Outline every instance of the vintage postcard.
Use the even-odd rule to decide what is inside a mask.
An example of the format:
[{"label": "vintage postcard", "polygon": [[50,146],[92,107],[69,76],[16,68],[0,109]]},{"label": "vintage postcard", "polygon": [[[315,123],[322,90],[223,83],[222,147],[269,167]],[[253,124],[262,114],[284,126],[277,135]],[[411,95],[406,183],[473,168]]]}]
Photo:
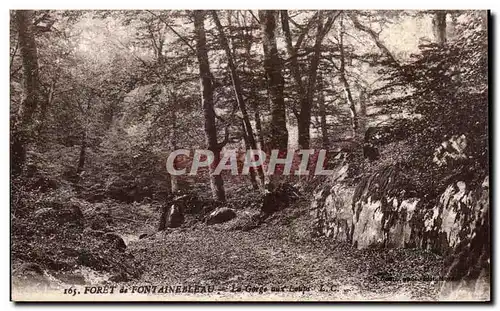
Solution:
[{"label": "vintage postcard", "polygon": [[490,201],[488,11],[472,10],[10,10],[10,131],[11,301],[297,301],[490,301],[491,266]]}]

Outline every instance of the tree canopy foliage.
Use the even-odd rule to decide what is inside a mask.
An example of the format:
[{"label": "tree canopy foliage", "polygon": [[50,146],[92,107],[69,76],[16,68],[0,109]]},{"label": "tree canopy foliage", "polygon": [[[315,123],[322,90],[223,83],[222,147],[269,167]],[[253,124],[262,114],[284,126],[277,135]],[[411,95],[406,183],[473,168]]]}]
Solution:
[{"label": "tree canopy foliage", "polygon": [[[416,187],[422,192],[443,184],[453,175],[469,173],[479,178],[488,172],[488,134],[487,22],[482,13],[467,11],[270,11],[43,11],[11,11],[10,87],[11,91],[11,151],[13,176],[49,179],[57,184],[72,187],[82,194],[133,201],[164,196],[180,189],[208,185],[209,176],[185,177],[169,176],[165,169],[166,158],[173,149],[264,149],[325,148],[332,152],[345,151],[352,155],[354,178],[384,165],[400,165],[410,172],[420,171]],[[247,179],[225,175],[211,184],[216,198],[223,200],[223,179],[260,188],[268,177],[260,169]],[[448,145],[456,145],[461,135],[461,156],[453,156],[447,161],[437,160]],[[366,153],[379,152],[381,157]]]}]

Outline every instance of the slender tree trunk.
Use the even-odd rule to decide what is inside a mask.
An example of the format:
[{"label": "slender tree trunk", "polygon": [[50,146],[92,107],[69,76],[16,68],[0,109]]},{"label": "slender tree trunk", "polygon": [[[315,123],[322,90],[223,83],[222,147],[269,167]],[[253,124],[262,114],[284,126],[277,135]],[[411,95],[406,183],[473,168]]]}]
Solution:
[{"label": "slender tree trunk", "polygon": [[[264,181],[264,177],[262,174],[262,178],[260,181],[260,185],[259,182],[257,180],[257,176],[254,169],[250,169],[249,174],[250,172],[250,179],[253,189],[258,189],[263,185]],[[247,134],[243,130],[243,137],[245,149],[246,150],[252,149],[250,146]],[[241,125],[244,130],[244,123],[242,119],[241,124]]]},{"label": "slender tree trunk", "polygon": [[297,55],[297,51],[293,45],[291,33],[288,20],[289,18],[287,10],[281,10],[281,16],[282,28],[285,38],[288,55],[290,59],[290,70],[296,86],[299,99],[300,112],[296,114],[298,126],[298,142],[299,148],[306,149],[308,148],[309,140],[310,111],[309,107],[307,90],[304,86]]},{"label": "slender tree trunk", "polygon": [[356,110],[355,102],[354,102],[345,71],[345,57],[343,41],[344,29],[342,22],[339,32],[339,41],[340,59],[340,63],[339,74],[341,82],[342,83],[346,99],[348,103],[351,114],[352,128],[353,134],[353,138],[357,138],[356,137],[358,126],[358,116]]},{"label": "slender tree trunk", "polygon": [[367,95],[368,97],[367,91],[363,89],[363,90],[360,91],[359,102],[359,113],[358,120],[359,124],[358,125],[358,136],[362,139],[363,139],[366,131],[368,119],[367,118]]},{"label": "slender tree trunk", "polygon": [[359,175],[363,169],[363,165],[364,161],[363,156],[363,136],[359,132],[359,119],[355,103],[353,99],[351,90],[347,79],[345,67],[345,55],[343,39],[345,28],[344,30],[343,20],[341,19],[340,25],[339,36],[340,64],[339,73],[340,79],[342,83],[346,99],[348,103],[351,114],[352,130],[352,138],[354,146],[353,153],[353,165],[349,166],[349,172],[354,176]]},{"label": "slender tree trunk", "polygon": [[259,108],[256,102],[254,101],[253,100],[254,117],[256,124],[256,128],[258,144],[259,144],[259,149],[263,149],[265,145],[265,143],[263,135],[262,125],[260,115]]},{"label": "slender tree trunk", "polygon": [[287,11],[283,10],[281,14],[282,27],[289,56],[291,66],[290,70],[297,86],[299,95],[300,113],[297,114],[298,120],[298,142],[299,148],[308,149],[310,145],[310,136],[311,110],[313,105],[314,93],[316,89],[316,84],[318,68],[321,55],[321,46],[324,38],[332,26],[335,19],[338,13],[332,13],[323,25],[323,11],[317,12],[317,25],[315,41],[313,48],[313,54],[308,67],[307,80],[307,86],[303,84],[297,57],[297,50],[293,45],[288,19],[289,19]]},{"label": "slender tree trunk", "polygon": [[270,96],[271,108],[271,136],[269,144],[271,149],[275,149],[286,150],[288,145],[288,131],[286,127],[286,117],[284,97],[283,94],[284,82],[282,74],[282,67],[281,60],[278,54],[275,32],[276,26],[276,11],[270,10],[259,11],[259,15],[263,40],[264,56],[264,66],[268,82],[268,91]]},{"label": "slender tree trunk", "polygon": [[56,80],[54,79],[51,83],[49,87],[49,89],[45,97],[45,100],[41,102],[40,114],[39,123],[37,131],[37,135],[41,143],[43,144],[43,139],[40,139],[43,134],[44,129],[45,131],[46,119],[48,109],[52,104],[54,97],[55,88],[56,84]]},{"label": "slender tree trunk", "polygon": [[87,139],[87,132],[85,128],[82,134],[80,149],[79,159],[77,167],[76,173],[78,176],[83,172],[85,164],[86,157]]},{"label": "slender tree trunk", "polygon": [[323,81],[321,76],[319,77],[318,78],[318,85],[319,89],[318,96],[318,106],[320,121],[320,125],[322,140],[322,145],[323,149],[328,150],[329,148],[329,140],[328,135],[327,122],[326,118],[327,116],[326,111],[324,91],[324,86]]},{"label": "slender tree trunk", "polygon": [[204,128],[208,149],[214,153],[214,164],[210,168],[210,177],[213,199],[220,201],[225,201],[225,194],[223,182],[221,175],[213,175],[215,165],[219,163],[220,159],[220,151],[222,147],[219,144],[217,140],[217,132],[213,98],[212,76],[210,70],[208,58],[208,52],[206,44],[206,36],[204,24],[205,15],[205,11],[195,10],[193,12],[196,41],[196,49],[200,75],[202,99],[202,105],[204,116]]},{"label": "slender tree trunk", "polygon": [[16,176],[22,172],[26,159],[26,148],[32,137],[33,116],[37,107],[39,98],[39,79],[37,49],[33,21],[33,11],[27,10],[18,10],[15,17],[18,30],[20,53],[22,60],[24,87],[25,94],[12,128],[11,133],[11,173]]},{"label": "slender tree trunk", "polygon": [[[257,149],[257,146],[252,127],[243,97],[243,91],[241,81],[238,75],[232,53],[226,36],[225,37],[224,31],[217,14],[216,11],[212,11],[212,17],[218,30],[221,43],[222,46],[225,51],[228,62],[228,66],[230,70],[230,74],[238,105],[243,117],[242,123],[246,138],[246,144],[248,149]],[[260,182],[263,183],[264,177],[262,166],[259,166],[257,169],[259,176]],[[252,169],[251,175],[252,183],[255,181],[255,174]]]},{"label": "slender tree trunk", "polygon": [[[171,92],[172,103],[170,111],[171,113],[171,120],[170,145],[172,150],[176,150],[177,148],[177,142],[176,138],[177,132],[177,96],[174,90],[173,92]],[[174,194],[179,191],[178,176],[172,175],[170,175],[170,194]]]},{"label": "slender tree trunk", "polygon": [[[260,149],[264,148],[264,141],[260,114],[259,107],[257,100],[257,93],[255,87],[251,87],[250,92],[250,96],[253,100],[251,102],[251,106],[254,113],[255,126],[258,146]],[[248,28],[245,20],[246,14],[243,17],[243,24],[245,31],[241,31],[241,37],[243,38],[244,42],[246,56],[245,65],[243,69],[246,74],[248,66],[247,62],[251,58],[251,50],[253,42],[249,38],[254,37],[250,26]],[[238,19],[238,26],[242,29],[241,25]],[[253,77],[253,75],[250,76]]]},{"label": "slender tree trunk", "polygon": [[306,93],[306,100],[301,103],[300,110],[299,129],[298,127],[299,135],[298,141],[299,145],[299,148],[308,149],[310,145],[310,133],[311,113],[311,109],[313,105],[314,91],[315,93],[316,87],[317,74],[321,52],[321,46],[324,35],[322,34],[323,30],[323,14],[320,10],[318,17],[318,24],[313,53],[309,67],[307,88]]},{"label": "slender tree trunk", "polygon": [[446,18],[447,12],[443,10],[444,11],[436,11],[433,16],[433,28],[435,39],[437,44],[442,46],[442,45],[446,44],[447,39],[446,34]]},{"label": "slender tree trunk", "polygon": [[82,172],[83,172],[85,164],[86,158],[86,152],[88,141],[87,143],[88,130],[88,126],[89,122],[88,117],[90,111],[93,93],[92,91],[88,96],[87,103],[86,107],[83,107],[83,103],[80,107],[80,110],[82,114],[83,124],[83,129],[80,147],[79,159],[76,171],[76,175],[79,177]]}]

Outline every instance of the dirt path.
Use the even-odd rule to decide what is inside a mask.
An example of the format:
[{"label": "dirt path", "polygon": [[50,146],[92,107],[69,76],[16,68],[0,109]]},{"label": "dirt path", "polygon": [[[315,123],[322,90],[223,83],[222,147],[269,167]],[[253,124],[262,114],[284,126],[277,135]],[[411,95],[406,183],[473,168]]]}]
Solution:
[{"label": "dirt path", "polygon": [[[312,239],[308,233],[309,220],[307,215],[301,212],[298,219],[286,224],[279,221],[265,224],[261,227],[248,232],[236,231],[223,231],[222,227],[202,225],[182,231],[178,230],[165,235],[161,234],[142,240],[130,243],[130,251],[144,263],[145,270],[140,280],[134,282],[130,286],[153,285],[182,286],[197,285],[214,286],[215,291],[209,299],[298,300],[423,300],[436,299],[438,283],[429,280],[438,275],[441,265],[441,260],[433,254],[416,250],[357,250],[345,244],[337,244],[324,238]],[[168,299],[183,299],[191,296],[171,293]],[[166,299],[157,293],[156,298],[151,296],[137,297],[139,299]],[[197,295],[194,299],[207,299],[205,294],[190,294]]]}]

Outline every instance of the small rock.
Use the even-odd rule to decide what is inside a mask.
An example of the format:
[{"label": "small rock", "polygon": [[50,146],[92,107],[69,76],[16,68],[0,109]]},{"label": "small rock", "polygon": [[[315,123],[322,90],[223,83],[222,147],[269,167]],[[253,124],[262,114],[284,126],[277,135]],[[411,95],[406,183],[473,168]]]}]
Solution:
[{"label": "small rock", "polygon": [[236,214],[234,210],[229,208],[219,208],[221,209],[217,209],[209,214],[207,218],[207,223],[208,225],[217,224],[221,223],[226,222],[236,217]]},{"label": "small rock", "polygon": [[147,233],[144,233],[139,235],[139,239],[143,239],[149,236],[148,235]]},{"label": "small rock", "polygon": [[167,221],[167,227],[172,228],[176,228],[181,226],[184,222],[184,215],[182,210],[177,204],[173,204],[170,208]]}]

